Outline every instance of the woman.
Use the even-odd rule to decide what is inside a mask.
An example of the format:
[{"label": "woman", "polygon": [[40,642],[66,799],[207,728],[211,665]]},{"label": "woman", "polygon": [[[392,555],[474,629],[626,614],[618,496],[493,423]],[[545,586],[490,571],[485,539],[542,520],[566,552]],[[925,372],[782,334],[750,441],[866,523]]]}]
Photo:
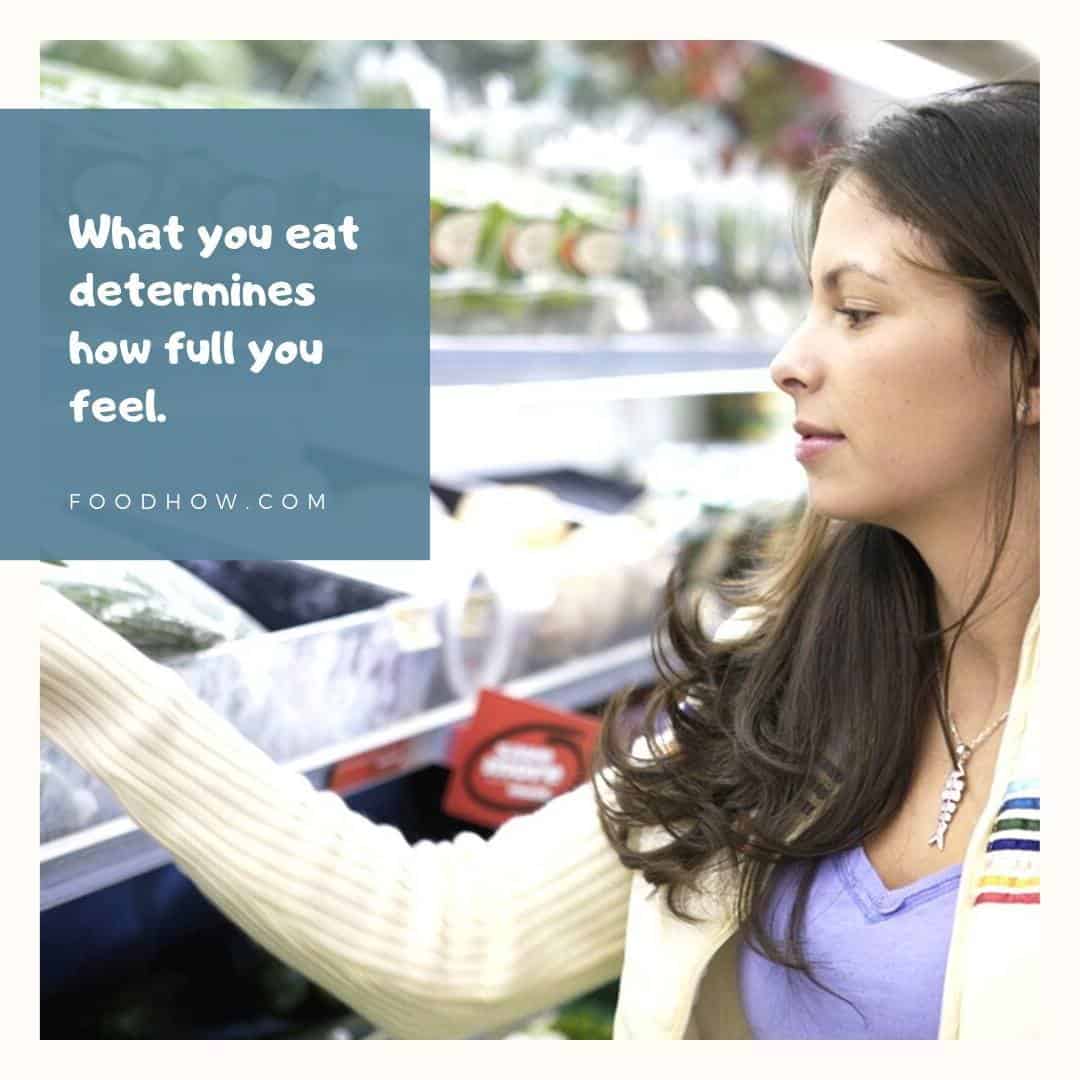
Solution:
[{"label": "woman", "polygon": [[808,509],[788,549],[748,579],[718,589],[743,609],[715,641],[704,634],[674,575],[663,629],[676,657],[651,700],[644,740],[620,745],[617,702],[605,720],[600,773],[588,784],[503,827],[487,842],[466,833],[450,843],[407,845],[396,829],[373,824],[269,761],[168,673],[53,593],[42,590],[42,731],[112,786],[135,819],[167,848],[202,891],[253,938],[398,1037],[452,1037],[493,1030],[621,975],[616,1038],[947,1037],[1037,1036],[1038,767],[1034,755],[1038,645],[1038,84],[1016,82],[979,86],[889,115],[815,171],[808,231],[812,296],[806,318],[771,368],[774,381],[793,398],[799,425],[814,428],[799,450],[808,478]]}]

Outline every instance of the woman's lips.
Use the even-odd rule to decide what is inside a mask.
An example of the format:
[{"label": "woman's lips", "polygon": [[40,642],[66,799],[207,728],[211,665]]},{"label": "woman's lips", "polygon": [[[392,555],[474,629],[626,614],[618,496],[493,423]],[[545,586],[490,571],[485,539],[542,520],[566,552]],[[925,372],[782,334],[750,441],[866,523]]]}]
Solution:
[{"label": "woman's lips", "polygon": [[795,457],[802,463],[816,457],[844,440],[844,435],[812,435],[810,436],[802,436],[797,443],[795,449]]}]

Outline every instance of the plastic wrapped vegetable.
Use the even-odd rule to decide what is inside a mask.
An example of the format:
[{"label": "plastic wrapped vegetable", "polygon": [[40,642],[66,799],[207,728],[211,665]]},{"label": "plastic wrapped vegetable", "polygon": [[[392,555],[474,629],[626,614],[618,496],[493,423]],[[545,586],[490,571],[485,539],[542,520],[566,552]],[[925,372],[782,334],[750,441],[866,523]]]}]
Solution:
[{"label": "plastic wrapped vegetable", "polygon": [[103,561],[73,561],[59,565],[42,563],[40,579],[151,657],[160,659],[192,653],[229,641],[263,633],[265,629],[246,613],[188,571],[168,561],[107,562]]},{"label": "plastic wrapped vegetable", "polygon": [[64,61],[115,76],[170,87],[194,83],[238,89],[246,88],[253,82],[255,68],[251,51],[245,42],[220,40],[195,41],[189,40],[154,41],[150,40],[60,40],[50,42],[44,52],[49,58]]},{"label": "plastic wrapped vegetable", "polygon": [[62,61],[43,58],[40,64],[40,103],[43,108],[220,108],[247,107],[271,108],[284,107],[295,108],[304,107],[304,103],[283,95],[213,86],[200,83],[188,83],[182,89],[167,88],[154,83],[133,81]]}]

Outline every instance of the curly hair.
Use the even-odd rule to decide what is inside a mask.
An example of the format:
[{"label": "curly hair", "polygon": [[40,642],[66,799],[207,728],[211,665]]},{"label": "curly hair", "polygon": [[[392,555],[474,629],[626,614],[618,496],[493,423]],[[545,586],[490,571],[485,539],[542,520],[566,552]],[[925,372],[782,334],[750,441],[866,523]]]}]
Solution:
[{"label": "curly hair", "polygon": [[[620,717],[627,699],[621,695],[606,709],[593,778],[602,825],[622,862],[665,891],[671,913],[688,920],[687,896],[705,887],[707,867],[728,863],[738,870],[737,914],[749,947],[777,963],[801,971],[822,988],[800,945],[806,905],[822,857],[854,846],[886,824],[899,808],[914,776],[919,719],[937,712],[947,744],[956,755],[941,706],[956,643],[987,592],[1013,522],[1022,434],[1014,414],[1009,460],[988,510],[995,549],[989,570],[968,610],[950,627],[941,627],[933,576],[915,547],[899,533],[878,524],[832,520],[806,505],[799,519],[741,576],[703,583],[690,582],[681,563],[667,581],[664,610],[651,642],[660,680],[647,699],[643,734],[649,755],[636,754]],[[1015,400],[1038,381],[1038,354],[1029,332],[1039,327],[1039,86],[1034,82],[1010,81],[970,86],[892,110],[847,144],[831,150],[812,167],[801,192],[800,211],[810,208],[796,241],[805,267],[829,193],[841,178],[852,178],[878,209],[913,226],[937,251],[946,270],[922,267],[965,285],[974,329],[1010,341],[1010,381]],[[780,866],[796,871],[795,899],[784,935],[771,933],[765,916]],[[739,615],[742,632],[711,636],[691,595],[701,585]],[[643,851],[635,839],[640,829],[659,826],[666,842]],[[956,631],[948,651],[945,634]]]}]

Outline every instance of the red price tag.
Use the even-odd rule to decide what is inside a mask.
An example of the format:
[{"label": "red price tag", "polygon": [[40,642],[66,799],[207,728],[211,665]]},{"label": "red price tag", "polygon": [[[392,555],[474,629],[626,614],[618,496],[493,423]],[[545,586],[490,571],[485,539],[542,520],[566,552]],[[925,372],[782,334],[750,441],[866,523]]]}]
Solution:
[{"label": "red price tag", "polygon": [[592,753],[601,727],[597,718],[563,711],[537,702],[515,699],[494,691],[480,691],[476,711],[471,720],[456,729],[451,754],[452,774],[445,793],[442,808],[449,815],[493,829],[516,815],[528,812],[587,781]]},{"label": "red price tag", "polygon": [[411,740],[406,740],[382,746],[339,762],[331,772],[328,787],[339,794],[346,795],[365,785],[373,783],[383,778],[399,774],[407,767],[410,761]]}]

